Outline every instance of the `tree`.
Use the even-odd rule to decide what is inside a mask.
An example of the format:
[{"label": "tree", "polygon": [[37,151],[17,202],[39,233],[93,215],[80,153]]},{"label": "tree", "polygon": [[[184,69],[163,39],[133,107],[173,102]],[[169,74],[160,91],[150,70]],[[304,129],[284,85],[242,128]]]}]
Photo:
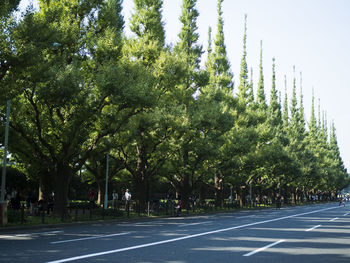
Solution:
[{"label": "tree", "polygon": [[331,130],[329,143],[329,147],[331,159],[331,163],[330,168],[329,166],[331,172],[329,176],[328,184],[329,190],[332,190],[337,192],[349,186],[350,182],[350,177],[347,171],[341,158],[337,140],[336,131],[335,126],[333,121],[331,125]]},{"label": "tree", "polygon": [[182,13],[180,17],[180,21],[182,26],[179,35],[179,41],[175,46],[174,50],[176,55],[183,58],[185,71],[178,89],[180,96],[176,96],[176,104],[172,106],[175,119],[185,120],[181,122],[175,122],[178,126],[174,127],[175,131],[170,141],[171,145],[170,149],[174,154],[173,158],[170,158],[171,167],[179,167],[172,171],[168,177],[177,190],[180,194],[183,205],[187,210],[189,207],[189,198],[193,190],[194,184],[196,180],[195,176],[195,172],[202,160],[202,156],[198,156],[197,148],[199,139],[198,127],[194,121],[197,115],[198,103],[193,97],[195,93],[201,85],[203,73],[200,69],[200,59],[202,52],[202,46],[198,45],[199,34],[196,32],[198,28],[196,23],[199,14],[196,8],[196,0],[183,0],[182,5]]},{"label": "tree", "polygon": [[[259,78],[257,94],[257,103],[260,110],[263,114],[264,114],[267,108],[266,100],[265,96],[264,85],[263,66],[262,59],[262,40],[260,43],[260,59],[259,70],[260,68],[259,74]],[[266,116],[265,114],[264,116]]]},{"label": "tree", "polygon": [[[220,88],[225,88],[232,92],[233,87],[233,83],[232,81],[233,75],[230,70],[230,64],[227,58],[226,46],[224,42],[224,38],[223,25],[224,25],[222,7],[223,0],[218,0],[217,9],[218,13],[217,32],[216,37],[214,43],[214,50],[211,54],[211,57],[213,72],[209,72],[210,74],[210,83],[214,83]],[[215,75],[212,73],[215,72]]]},{"label": "tree", "polygon": [[135,1],[135,12],[132,16],[131,27],[136,36],[128,40],[125,46],[124,53],[125,57],[132,61],[138,61],[144,65],[145,70],[151,74],[154,80],[152,89],[149,93],[151,104],[140,107],[140,114],[133,117],[117,139],[123,142],[129,142],[124,144],[120,143],[118,147],[118,154],[123,160],[126,168],[133,179],[136,193],[136,197],[139,201],[139,207],[141,212],[145,210],[146,204],[150,197],[149,195],[151,179],[155,177],[157,173],[164,163],[168,155],[165,149],[167,141],[173,129],[173,123],[172,108],[178,99],[182,102],[183,92],[191,92],[188,90],[178,88],[178,84],[183,82],[182,78],[185,74],[186,70],[183,66],[187,61],[173,54],[170,48],[164,48],[164,33],[161,13],[162,1],[150,0],[152,1]]},{"label": "tree", "polygon": [[257,107],[253,95],[253,89],[248,82],[248,74],[246,58],[247,54],[246,50],[247,32],[247,16],[245,16],[243,43],[243,53],[241,61],[240,76],[240,81],[238,89],[237,101],[234,110],[234,116],[235,120],[234,127],[230,132],[228,139],[229,143],[231,149],[227,148],[230,158],[232,158],[230,174],[235,176],[229,176],[228,180],[238,194],[242,205],[243,205],[244,188],[251,183],[253,177],[252,172],[255,168],[255,153],[257,145],[257,132],[256,128],[257,122],[257,113],[256,111]]},{"label": "tree", "polygon": [[159,47],[163,47],[165,43],[165,35],[164,28],[162,20],[161,9],[163,4],[163,0],[134,0],[135,7],[135,11],[132,16],[131,21],[131,31],[134,32],[139,39],[142,38],[146,44],[147,43],[155,42]]},{"label": "tree", "polygon": [[216,37],[214,43],[214,51],[211,50],[211,41],[208,45],[208,59],[206,63],[206,68],[209,74],[209,83],[201,89],[199,101],[203,114],[201,117],[203,126],[202,130],[205,138],[204,142],[208,144],[207,151],[208,155],[206,159],[203,173],[206,173],[209,180],[209,184],[213,188],[215,195],[216,205],[222,204],[225,169],[227,158],[225,158],[223,149],[228,131],[231,129],[234,123],[233,118],[233,84],[232,80],[233,76],[230,69],[230,64],[227,57],[223,28],[224,23],[223,18],[222,5],[223,1],[219,0],[217,7],[218,14],[217,31]]},{"label": "tree", "polygon": [[10,1],[6,0],[2,0],[0,3],[0,87],[2,91],[0,95],[0,106],[1,112],[5,112],[2,108],[6,105],[6,101],[10,98],[8,93],[12,90],[9,87],[9,83],[14,80],[10,76],[9,69],[18,66],[18,61],[16,61],[15,53],[13,47],[13,41],[9,36],[9,32],[11,32],[16,25],[16,21],[12,15],[14,10],[16,10],[20,0],[16,0]]},{"label": "tree", "polygon": [[[138,105],[148,98],[139,91],[147,92],[147,74],[139,63],[121,60],[121,56],[123,20],[121,14],[121,0],[106,1],[60,1],[40,1],[40,12],[29,12],[20,24],[11,34],[14,39],[18,60],[25,61],[25,68],[16,68],[10,73],[17,77],[16,86],[12,86],[20,95],[13,98],[12,124],[11,124],[12,134],[32,158],[41,164],[55,183],[55,213],[67,216],[67,198],[69,182],[72,176],[85,162],[103,138],[118,131],[132,115],[136,114]],[[97,13],[95,17],[90,15],[92,10]]]}]

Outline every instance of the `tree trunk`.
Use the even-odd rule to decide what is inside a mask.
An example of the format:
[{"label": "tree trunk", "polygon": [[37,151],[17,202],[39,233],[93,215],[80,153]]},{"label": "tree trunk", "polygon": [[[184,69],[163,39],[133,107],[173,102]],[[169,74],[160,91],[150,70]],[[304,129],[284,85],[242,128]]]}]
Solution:
[{"label": "tree trunk", "polygon": [[143,180],[142,176],[138,176],[137,178],[140,179],[135,181],[136,192],[135,195],[136,198],[139,202],[139,208],[141,213],[146,211],[146,205],[148,200],[147,199],[147,183]]},{"label": "tree trunk", "polygon": [[105,188],[105,182],[101,181],[97,181],[98,188],[97,203],[99,205],[103,205],[104,203],[104,199],[105,191],[104,186]]},{"label": "tree trunk", "polygon": [[49,200],[53,189],[52,188],[52,179],[51,175],[47,169],[44,168],[40,170],[39,190],[39,196],[38,200],[43,200],[46,202]]},{"label": "tree trunk", "polygon": [[190,205],[189,200],[191,191],[190,180],[190,176],[187,174],[185,174],[183,178],[183,180],[179,188],[181,196],[181,200],[182,202],[183,208],[188,210],[190,209]]},{"label": "tree trunk", "polygon": [[215,206],[217,207],[221,207],[222,205],[222,199],[223,201],[222,192],[222,181],[215,173],[214,177],[214,181],[215,197]]},{"label": "tree trunk", "polygon": [[240,187],[239,197],[240,207],[243,207],[244,203],[243,202],[243,189],[244,188]]},{"label": "tree trunk", "polygon": [[139,206],[140,212],[145,212],[146,210],[146,205],[148,200],[149,202],[148,191],[148,185],[147,164],[147,160],[146,147],[142,137],[144,136],[144,132],[141,132],[141,142],[138,143],[137,148],[137,159],[138,157],[137,163],[136,172],[135,170],[134,178],[136,190],[136,194],[135,195],[139,201]]},{"label": "tree trunk", "polygon": [[68,192],[70,180],[72,176],[72,172],[71,169],[68,164],[58,164],[57,167],[55,178],[55,183],[54,204],[54,213],[57,215],[62,217],[62,219],[67,218],[68,216],[67,202],[68,198]]}]

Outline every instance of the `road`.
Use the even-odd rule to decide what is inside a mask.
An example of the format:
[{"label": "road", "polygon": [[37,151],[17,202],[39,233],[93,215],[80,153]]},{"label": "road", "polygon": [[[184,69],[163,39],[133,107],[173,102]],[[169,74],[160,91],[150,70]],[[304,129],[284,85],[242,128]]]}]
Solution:
[{"label": "road", "polygon": [[96,223],[41,229],[4,231],[0,231],[0,262],[23,262],[27,263],[38,262],[49,263],[78,262],[137,262],[142,263],[157,262],[180,263],[231,262],[257,262],[261,263],[274,262],[292,263],[333,262],[350,262],[350,203],[345,206],[340,206],[336,203],[329,203],[295,207],[283,207],[279,211],[271,208],[265,209],[196,216],[149,219],[125,222]]}]

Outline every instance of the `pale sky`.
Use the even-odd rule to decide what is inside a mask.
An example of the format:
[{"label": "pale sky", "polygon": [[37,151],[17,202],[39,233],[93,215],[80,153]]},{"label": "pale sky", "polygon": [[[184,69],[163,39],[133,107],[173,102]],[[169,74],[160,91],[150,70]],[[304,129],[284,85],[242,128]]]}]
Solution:
[{"label": "pale sky", "polygon": [[[303,91],[306,119],[309,120],[311,109],[312,89],[314,89],[316,115],[318,111],[318,103],[320,99],[321,111],[326,111],[328,124],[333,120],[337,131],[338,142],[342,157],[346,167],[350,169],[350,139],[347,133],[350,126],[350,117],[347,113],[350,96],[350,36],[350,0],[225,0],[223,4],[223,11],[225,42],[235,82],[234,92],[237,92],[243,43],[244,15],[247,14],[247,61],[249,70],[253,67],[254,83],[255,92],[258,84],[260,41],[263,40],[263,61],[265,85],[265,91],[268,98],[270,93],[272,58],[276,58],[276,67],[277,89],[282,92],[282,101],[284,97],[284,75],[287,76],[287,91],[289,99],[291,98],[293,74],[293,64],[296,68],[297,87],[298,101],[300,88],[300,72],[302,72],[303,80]],[[203,45],[205,51],[207,47],[208,26],[212,26],[213,34],[211,38],[215,37],[217,18],[217,0],[197,0],[197,9],[200,15],[197,23],[200,36],[199,43]],[[163,19],[165,26],[167,44],[176,43],[180,27],[179,19],[181,12],[182,0],[164,0],[163,11]],[[125,32],[130,36],[129,21],[133,8],[133,0],[124,0],[123,7],[123,13],[125,21]],[[21,0],[27,3],[32,0]],[[202,60],[206,59],[205,53]]]}]

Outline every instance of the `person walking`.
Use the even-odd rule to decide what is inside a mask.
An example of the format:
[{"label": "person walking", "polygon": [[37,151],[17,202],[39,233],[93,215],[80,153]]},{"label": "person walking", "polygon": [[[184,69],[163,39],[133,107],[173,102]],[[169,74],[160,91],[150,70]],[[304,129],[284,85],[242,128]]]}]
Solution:
[{"label": "person walking", "polygon": [[179,199],[175,207],[175,216],[179,216],[181,214],[182,204],[181,200]]},{"label": "person walking", "polygon": [[129,217],[130,206],[131,194],[129,191],[129,189],[126,189],[124,196],[125,205],[125,209],[127,212],[127,216]]},{"label": "person walking", "polygon": [[113,204],[113,208],[116,209],[117,207],[118,198],[118,194],[114,189],[112,194]]},{"label": "person walking", "polygon": [[277,194],[276,203],[276,209],[280,209],[281,207],[281,195],[279,194]]},{"label": "person walking", "polygon": [[90,210],[92,210],[95,206],[95,193],[93,189],[91,188],[89,189],[88,198],[89,196]]}]

